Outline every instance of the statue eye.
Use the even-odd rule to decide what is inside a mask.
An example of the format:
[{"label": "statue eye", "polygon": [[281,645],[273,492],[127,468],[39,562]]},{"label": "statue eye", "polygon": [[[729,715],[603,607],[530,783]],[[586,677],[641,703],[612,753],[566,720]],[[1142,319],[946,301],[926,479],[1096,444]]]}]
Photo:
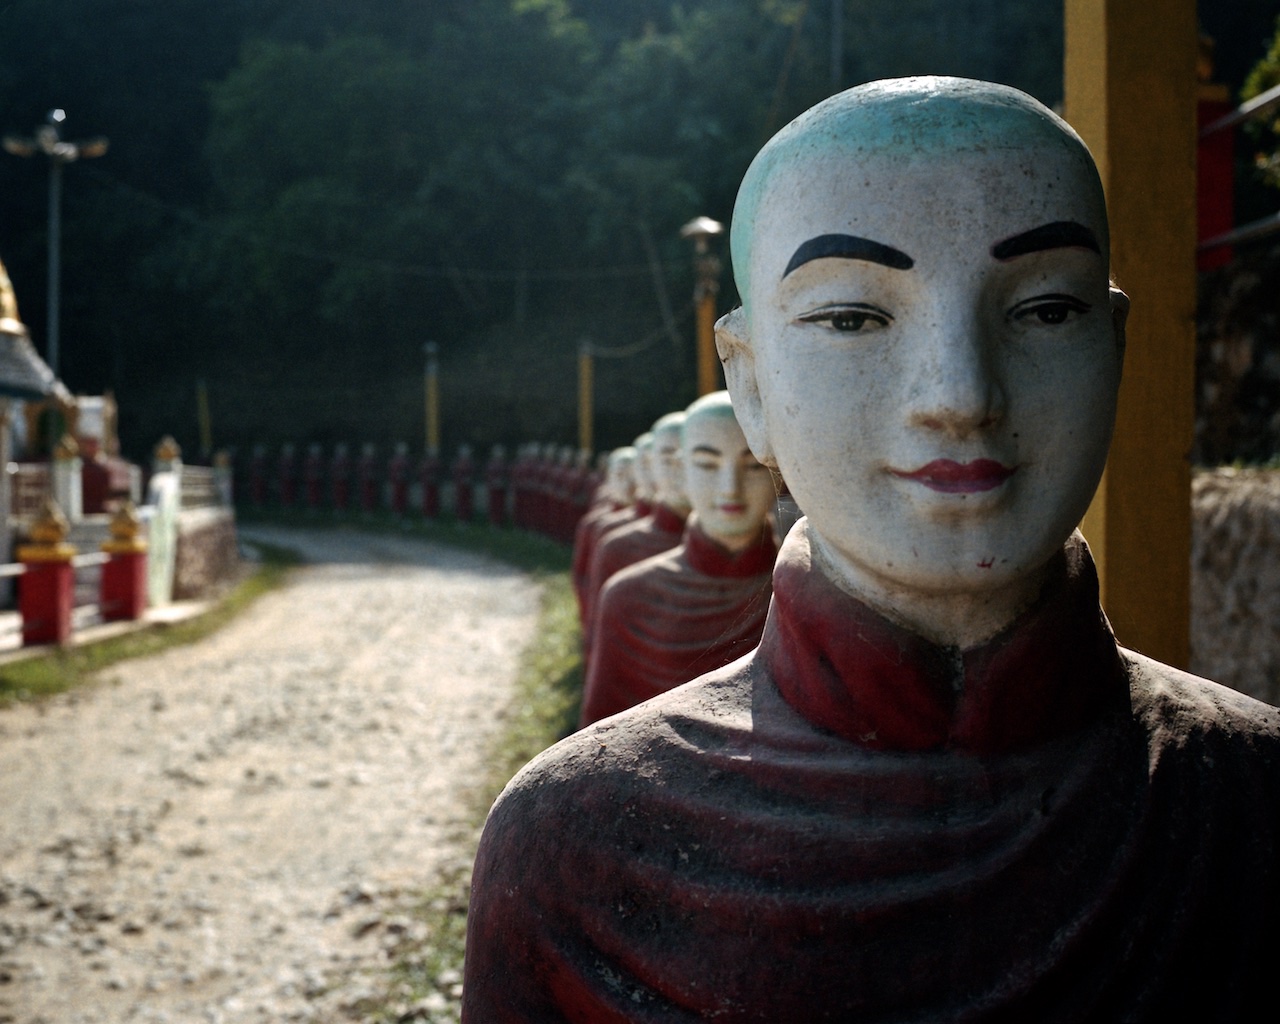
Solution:
[{"label": "statue eye", "polygon": [[857,333],[887,327],[894,318],[886,312],[876,307],[864,304],[852,304],[820,309],[797,318],[803,323],[826,323],[831,329],[844,333]]},{"label": "statue eye", "polygon": [[1090,310],[1092,306],[1072,296],[1063,294],[1050,294],[1029,299],[1014,306],[1010,311],[1010,317],[1015,321],[1024,322],[1033,318],[1038,323],[1051,326],[1061,325]]}]

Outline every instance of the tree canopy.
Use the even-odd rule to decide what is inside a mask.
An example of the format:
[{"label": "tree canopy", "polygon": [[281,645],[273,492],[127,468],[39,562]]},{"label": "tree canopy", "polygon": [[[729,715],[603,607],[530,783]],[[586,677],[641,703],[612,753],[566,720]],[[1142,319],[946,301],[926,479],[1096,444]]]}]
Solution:
[{"label": "tree canopy", "polygon": [[[8,132],[26,133],[55,105],[69,111],[68,136],[109,135],[109,155],[66,170],[63,372],[74,390],[118,392],[126,441],[137,451],[165,431],[193,441],[195,381],[206,380],[220,443],[420,439],[422,344],[433,340],[442,348],[447,442],[573,437],[575,351],[581,339],[628,357],[602,361],[598,374],[599,437],[610,445],[629,438],[657,415],[692,398],[691,259],[678,227],[700,213],[728,222],[740,174],[767,135],[831,90],[831,5],[794,0],[386,0],[373,5],[319,0],[17,0],[0,7],[0,26],[13,45],[0,74]],[[887,74],[952,73],[1009,82],[1051,103],[1060,98],[1061,7],[1008,0],[844,0],[843,86]],[[42,160],[0,159],[0,246],[37,344],[43,339],[45,178]],[[721,296],[726,308],[735,294],[727,272]]]}]

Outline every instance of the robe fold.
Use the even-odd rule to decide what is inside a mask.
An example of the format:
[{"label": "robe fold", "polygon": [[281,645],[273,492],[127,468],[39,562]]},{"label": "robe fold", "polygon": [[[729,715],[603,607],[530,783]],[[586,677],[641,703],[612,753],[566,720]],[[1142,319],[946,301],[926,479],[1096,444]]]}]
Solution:
[{"label": "robe fold", "polygon": [[605,584],[616,572],[639,561],[671,549],[680,543],[687,516],[664,505],[658,504],[650,507],[648,513],[637,519],[608,528],[600,536],[592,553],[586,588],[582,604],[584,650],[589,654],[598,599]]},{"label": "robe fold", "polygon": [[607,530],[634,520],[635,516],[632,506],[610,501],[589,511],[579,522],[575,530],[571,575],[581,621],[585,621],[585,597],[589,576],[591,561],[598,540]]},{"label": "robe fold", "polygon": [[996,639],[968,651],[935,647],[843,594],[811,566],[804,520],[782,545],[762,644],[753,655],[577,733],[538,757],[512,781],[491,812],[476,861],[466,962],[464,1020],[472,1024],[515,1022],[949,1022],[1252,1021],[1272,1018],[1278,999],[1271,971],[1280,960],[1280,713],[1245,696],[1118,648],[1098,607],[1096,578],[1082,540],[1068,545],[1038,603]]},{"label": "robe fold", "polygon": [[599,598],[592,651],[586,677],[581,722],[582,726],[627,709],[749,653],[759,642],[770,597],[772,570],[778,547],[767,528],[756,542],[740,552],[731,552],[706,535],[692,516],[679,546],[621,570],[607,582]]}]

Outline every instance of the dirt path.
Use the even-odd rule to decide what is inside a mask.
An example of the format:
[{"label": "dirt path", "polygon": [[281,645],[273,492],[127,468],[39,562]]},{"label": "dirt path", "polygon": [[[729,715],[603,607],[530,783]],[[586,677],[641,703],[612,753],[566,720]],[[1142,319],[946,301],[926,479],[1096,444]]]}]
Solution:
[{"label": "dirt path", "polygon": [[458,793],[482,768],[480,760],[534,621],[538,590],[522,574],[469,554],[386,536],[258,530],[253,535],[297,548],[316,564],[206,642],[110,669],[101,685],[41,705],[0,712],[0,1023],[337,1021],[376,976],[384,923],[459,850],[466,808]]}]

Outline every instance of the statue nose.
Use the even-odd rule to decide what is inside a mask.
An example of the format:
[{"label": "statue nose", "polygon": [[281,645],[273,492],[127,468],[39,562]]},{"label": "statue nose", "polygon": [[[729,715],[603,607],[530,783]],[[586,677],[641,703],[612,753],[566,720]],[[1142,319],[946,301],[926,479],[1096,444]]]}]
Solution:
[{"label": "statue nose", "polygon": [[961,438],[975,432],[990,429],[1002,421],[1005,411],[1005,394],[991,340],[975,317],[972,321],[952,330],[934,330],[914,361],[908,398],[909,419],[915,426]]}]

